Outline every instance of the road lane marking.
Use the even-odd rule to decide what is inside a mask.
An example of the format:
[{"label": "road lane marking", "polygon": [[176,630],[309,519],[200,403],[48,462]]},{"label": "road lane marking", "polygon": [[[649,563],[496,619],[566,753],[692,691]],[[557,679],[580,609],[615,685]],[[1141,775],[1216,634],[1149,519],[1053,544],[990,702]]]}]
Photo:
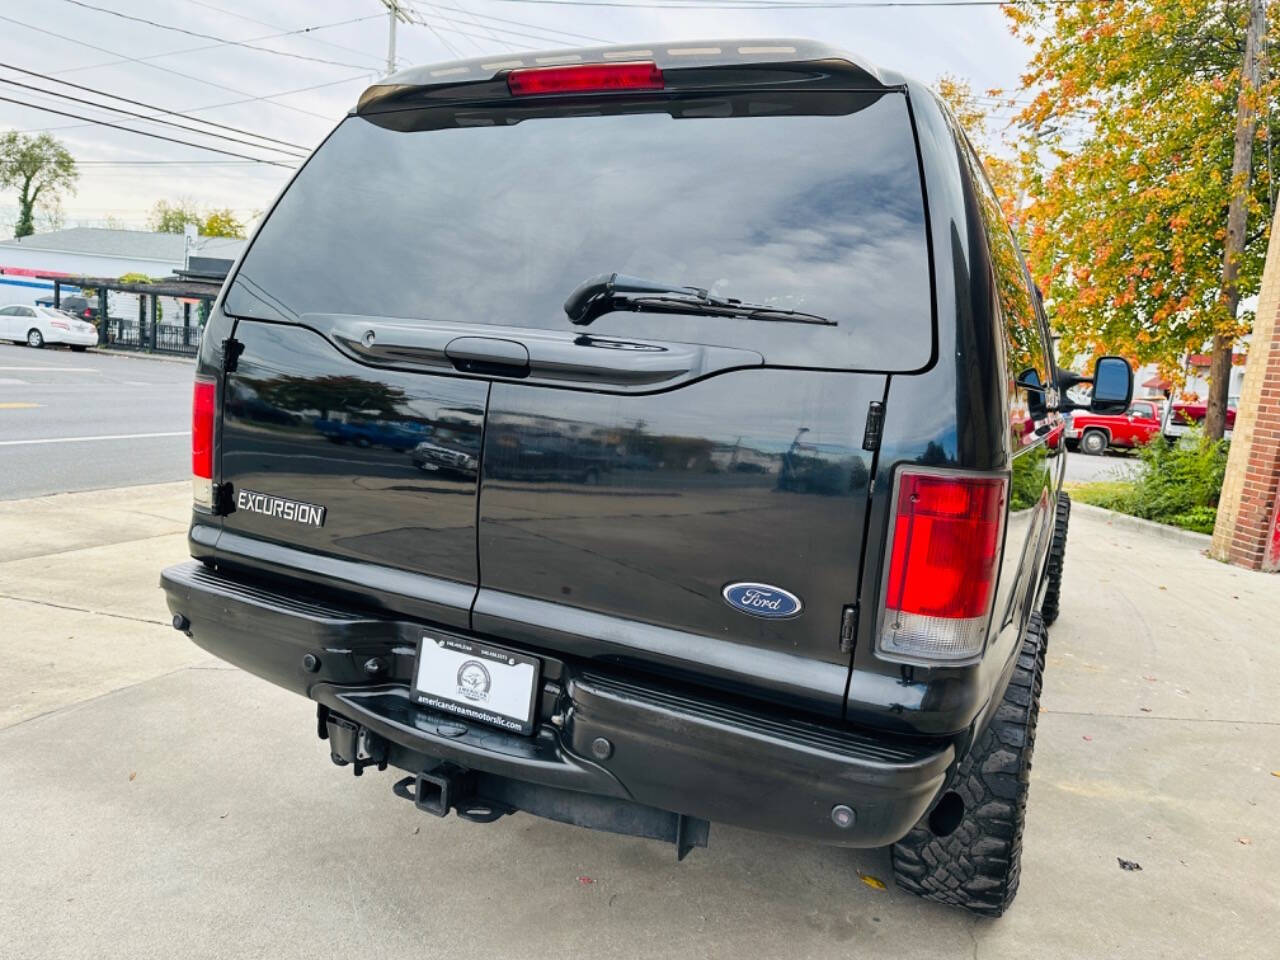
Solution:
[{"label": "road lane marking", "polygon": [[40,404],[29,402],[18,402],[0,402],[0,410],[27,409],[39,408]]},{"label": "road lane marking", "polygon": [[31,439],[23,440],[8,440],[0,441],[0,446],[26,445],[104,441],[111,441],[153,438],[188,436],[190,431],[177,431],[175,432],[162,432],[120,435],[106,435]]}]

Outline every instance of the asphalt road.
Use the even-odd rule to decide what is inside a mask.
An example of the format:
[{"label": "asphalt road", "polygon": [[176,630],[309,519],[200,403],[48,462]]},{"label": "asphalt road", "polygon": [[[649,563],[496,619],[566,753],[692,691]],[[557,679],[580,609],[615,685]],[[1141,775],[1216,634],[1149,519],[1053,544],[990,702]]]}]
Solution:
[{"label": "asphalt road", "polygon": [[38,350],[5,344],[0,345],[0,500],[182,479],[189,475],[190,394],[193,368],[191,362],[95,353],[74,353],[57,347]]},{"label": "asphalt road", "polygon": [[1137,456],[1126,452],[1109,452],[1100,456],[1091,456],[1074,450],[1068,456],[1065,479],[1067,483],[1088,483],[1123,479],[1134,470],[1139,462]]}]

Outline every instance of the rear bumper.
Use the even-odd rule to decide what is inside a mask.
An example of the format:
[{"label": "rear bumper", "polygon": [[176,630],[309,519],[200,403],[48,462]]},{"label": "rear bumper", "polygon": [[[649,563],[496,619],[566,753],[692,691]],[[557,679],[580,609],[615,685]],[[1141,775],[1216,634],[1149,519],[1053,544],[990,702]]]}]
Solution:
[{"label": "rear bumper", "polygon": [[[540,721],[533,736],[520,736],[417,706],[408,697],[407,688],[422,624],[384,619],[299,600],[191,562],[166,569],[161,578],[171,612],[184,618],[185,631],[198,645],[250,672],[310,698],[390,742],[392,764],[414,772],[444,761],[467,770],[588,796],[614,798],[693,817],[844,846],[881,846],[898,840],[920,818],[942,786],[954,756],[950,743],[915,741],[798,721],[607,674],[604,669],[547,658]],[[856,814],[852,827],[837,827],[830,814],[836,805],[850,806]],[[372,656],[385,666],[372,683],[364,668]],[[606,738],[611,748],[602,760],[591,749],[597,738]],[[302,664],[307,653],[319,661],[310,672]]]}]

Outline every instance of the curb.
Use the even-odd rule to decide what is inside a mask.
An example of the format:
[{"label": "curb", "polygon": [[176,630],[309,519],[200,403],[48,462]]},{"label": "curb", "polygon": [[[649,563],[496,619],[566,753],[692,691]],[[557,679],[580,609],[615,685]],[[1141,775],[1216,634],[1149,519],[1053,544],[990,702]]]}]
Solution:
[{"label": "curb", "polygon": [[1111,525],[1150,534],[1160,538],[1207,550],[1212,542],[1212,536],[1163,524],[1100,507],[1084,503],[1073,498],[1071,503],[1072,509],[1082,511]]},{"label": "curb", "polygon": [[196,358],[172,355],[164,355],[139,351],[128,351],[105,349],[98,347],[90,347],[86,352],[96,355],[180,363],[194,364]]}]

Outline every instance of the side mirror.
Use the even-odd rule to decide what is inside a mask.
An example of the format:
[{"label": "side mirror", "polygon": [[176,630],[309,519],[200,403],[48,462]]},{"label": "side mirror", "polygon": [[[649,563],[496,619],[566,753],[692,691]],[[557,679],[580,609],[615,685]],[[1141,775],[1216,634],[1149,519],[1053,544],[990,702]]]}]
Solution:
[{"label": "side mirror", "polygon": [[1025,390],[1029,413],[1033,421],[1041,421],[1047,417],[1048,411],[1044,387],[1037,372],[1033,367],[1019,374],[1016,383]]},{"label": "side mirror", "polygon": [[[1127,360],[1118,356],[1104,356],[1097,361],[1093,377],[1085,377],[1070,371],[1059,371],[1058,380],[1059,389],[1064,399],[1059,403],[1058,411],[1065,412],[1086,407],[1094,413],[1124,413],[1130,405],[1133,389],[1133,371]],[[1081,383],[1091,383],[1093,387],[1090,403],[1086,405],[1065,400],[1067,390]]]},{"label": "side mirror", "polygon": [[1124,358],[1115,356],[1107,356],[1099,359],[1095,367],[1090,408],[1094,413],[1123,413],[1130,405],[1133,389],[1133,370]]}]

